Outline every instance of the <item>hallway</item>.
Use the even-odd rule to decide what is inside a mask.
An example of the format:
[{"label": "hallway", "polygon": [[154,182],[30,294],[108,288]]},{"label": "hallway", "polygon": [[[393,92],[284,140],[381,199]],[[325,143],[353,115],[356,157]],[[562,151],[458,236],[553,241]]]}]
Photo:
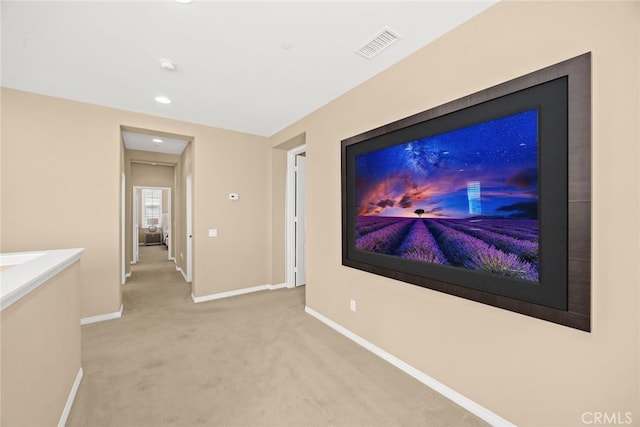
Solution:
[{"label": "hallway", "polygon": [[371,426],[411,425],[420,426],[468,426],[485,425],[482,421],[366,350],[304,313],[305,288],[264,291],[195,305],[190,298],[190,288],[160,246],[141,247],[141,263],[133,267],[132,277],[123,288],[123,318],[82,326],[82,362],[84,377],[68,421],[67,426],[230,426],[294,426],[317,425]]},{"label": "hallway", "polygon": [[193,303],[190,296],[191,290],[191,284],[185,282],[181,273],[176,270],[175,263],[167,259],[167,248],[163,245],[156,245],[152,246],[139,246],[139,262],[131,266],[131,276],[122,288],[122,296],[124,308],[124,317],[142,310],[148,310],[153,311],[168,304]]}]

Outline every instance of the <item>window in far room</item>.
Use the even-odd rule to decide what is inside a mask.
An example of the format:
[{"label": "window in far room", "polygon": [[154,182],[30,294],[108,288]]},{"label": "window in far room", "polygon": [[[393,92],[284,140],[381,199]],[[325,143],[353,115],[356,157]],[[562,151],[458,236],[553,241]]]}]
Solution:
[{"label": "window in far room", "polygon": [[146,189],[142,189],[142,227],[145,228],[153,225],[158,226],[160,225],[162,210],[162,190],[158,189]]}]

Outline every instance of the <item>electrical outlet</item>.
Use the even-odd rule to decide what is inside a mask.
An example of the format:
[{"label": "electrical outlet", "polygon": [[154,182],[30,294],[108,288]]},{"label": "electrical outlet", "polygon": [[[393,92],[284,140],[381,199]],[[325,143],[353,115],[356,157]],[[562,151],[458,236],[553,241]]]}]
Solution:
[{"label": "electrical outlet", "polygon": [[350,309],[352,312],[356,312],[356,301],[352,299],[350,301]]}]

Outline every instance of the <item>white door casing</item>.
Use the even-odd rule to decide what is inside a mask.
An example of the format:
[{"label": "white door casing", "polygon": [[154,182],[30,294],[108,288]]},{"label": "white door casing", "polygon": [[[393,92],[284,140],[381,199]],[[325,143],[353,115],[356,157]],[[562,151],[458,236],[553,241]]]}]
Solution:
[{"label": "white door casing", "polygon": [[126,211],[125,207],[126,201],[126,177],[124,173],[121,176],[121,242],[121,283],[123,286],[126,282],[126,258],[125,254],[126,250]]},{"label": "white door casing", "polygon": [[138,223],[139,211],[139,205],[141,198],[141,193],[143,189],[149,189],[162,190],[163,193],[166,192],[167,204],[166,208],[167,212],[167,224],[162,223],[163,230],[163,234],[166,226],[168,228],[169,236],[167,255],[167,259],[171,260],[173,256],[171,247],[171,243],[173,236],[171,235],[172,231],[171,225],[173,220],[171,215],[172,211],[172,205],[171,201],[172,197],[172,187],[133,186],[133,204],[132,209],[133,217],[132,221],[133,235],[133,257],[132,264],[135,264],[139,262],[139,232],[140,224]]},{"label": "white door casing", "polygon": [[186,272],[185,274],[187,282],[192,282],[192,212],[192,176],[188,175],[186,178],[186,187],[185,191],[186,199],[186,260],[185,264]]},{"label": "white door casing", "polygon": [[132,239],[132,258],[131,263],[134,264],[138,263],[139,259],[139,234],[138,211],[139,187],[133,187],[132,196],[132,232],[133,230]]},{"label": "white door casing", "polygon": [[295,227],[295,244],[296,248],[295,267],[295,286],[303,286],[306,282],[306,226],[305,221],[306,213],[305,209],[306,205],[306,157],[302,155],[296,155],[296,161],[295,174],[296,178]]}]

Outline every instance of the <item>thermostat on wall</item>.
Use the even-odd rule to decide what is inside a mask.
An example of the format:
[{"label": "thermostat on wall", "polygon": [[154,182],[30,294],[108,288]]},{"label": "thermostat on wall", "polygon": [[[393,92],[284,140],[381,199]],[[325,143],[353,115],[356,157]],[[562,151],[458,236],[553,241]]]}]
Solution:
[{"label": "thermostat on wall", "polygon": [[230,193],[229,196],[229,200],[234,200],[234,201],[239,199],[239,197],[238,193]]}]

